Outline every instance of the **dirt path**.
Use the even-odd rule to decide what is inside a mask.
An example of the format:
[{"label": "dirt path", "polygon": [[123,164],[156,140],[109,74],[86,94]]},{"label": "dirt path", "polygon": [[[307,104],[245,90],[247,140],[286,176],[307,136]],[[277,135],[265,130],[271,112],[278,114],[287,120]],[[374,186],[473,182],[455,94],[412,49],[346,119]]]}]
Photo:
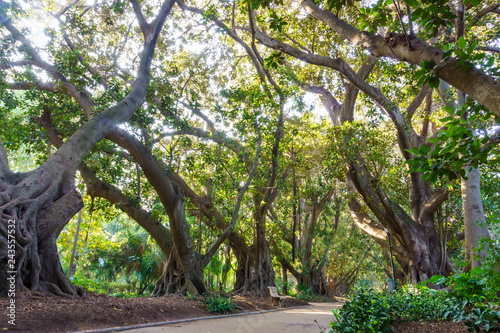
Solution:
[{"label": "dirt path", "polygon": [[333,318],[332,309],[341,307],[342,303],[338,302],[334,303],[310,303],[313,305],[287,310],[250,315],[211,319],[202,320],[168,325],[156,327],[151,327],[127,331],[137,333],[223,333],[227,332],[236,333],[252,333],[275,332],[298,333],[306,333],[310,332],[319,333],[323,328],[328,327]]}]

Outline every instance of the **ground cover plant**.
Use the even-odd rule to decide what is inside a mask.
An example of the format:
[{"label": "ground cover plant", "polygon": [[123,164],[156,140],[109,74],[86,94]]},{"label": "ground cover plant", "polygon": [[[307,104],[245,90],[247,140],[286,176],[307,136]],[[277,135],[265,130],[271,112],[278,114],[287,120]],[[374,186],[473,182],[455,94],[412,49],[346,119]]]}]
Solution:
[{"label": "ground cover plant", "polygon": [[[409,321],[447,321],[462,322],[468,327],[468,332],[495,331],[500,331],[500,310],[498,293],[499,287],[498,281],[500,274],[494,270],[476,268],[468,272],[457,274],[450,277],[436,276],[425,282],[415,286],[404,286],[394,293],[376,292],[371,289],[357,289],[341,309],[333,311],[337,321],[331,323],[331,332],[391,332],[393,324]],[[444,289],[431,289],[425,285],[431,283]]]},{"label": "ground cover plant", "polygon": [[201,298],[201,301],[206,307],[209,312],[213,312],[220,313],[224,314],[230,312],[234,309],[235,309],[235,304],[231,302],[231,299],[229,298],[218,295],[214,295],[212,296],[205,296]]}]

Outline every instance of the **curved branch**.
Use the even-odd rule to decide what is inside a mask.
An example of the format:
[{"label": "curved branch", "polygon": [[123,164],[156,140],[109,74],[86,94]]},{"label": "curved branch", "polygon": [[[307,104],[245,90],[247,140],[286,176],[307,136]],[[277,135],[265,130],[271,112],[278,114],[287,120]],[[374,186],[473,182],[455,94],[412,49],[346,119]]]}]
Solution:
[{"label": "curved branch", "polygon": [[430,89],[428,85],[424,85],[417,96],[414,97],[414,98],[406,110],[405,115],[406,120],[410,123],[413,116],[416,111],[423,101]]},{"label": "curved branch", "polygon": [[150,32],[149,30],[150,26],[146,19],[145,18],[140,7],[138,0],[130,0],[130,4],[131,2],[136,17],[138,21],[140,27],[145,39],[146,39]]},{"label": "curved branch", "polygon": [[30,65],[36,66],[37,65],[35,61],[31,60],[21,60],[21,61],[2,63],[0,63],[0,68],[1,70],[8,69],[15,67],[25,66]]},{"label": "curved branch", "polygon": [[485,7],[485,8],[478,12],[475,16],[471,21],[469,25],[469,27],[471,27],[475,25],[485,16],[491,13],[493,13],[500,14],[500,3],[495,3]]},{"label": "curved branch", "polygon": [[243,187],[238,191],[238,195],[236,203],[232,213],[232,217],[229,225],[213,244],[209,250],[204,254],[202,261],[202,267],[205,267],[209,263],[211,259],[218,249],[227,238],[233,231],[237,221],[240,208],[242,200],[244,195],[248,189],[253,178],[256,172],[259,162],[261,147],[262,139],[260,131],[257,124],[256,127],[258,134],[258,139],[255,158],[252,168],[246,181]]},{"label": "curved branch", "polygon": [[439,189],[439,190],[435,192],[432,196],[428,198],[422,206],[419,219],[422,220],[427,216],[432,219],[433,216],[438,208],[448,199],[449,191],[450,190],[444,189]]},{"label": "curved branch", "polygon": [[482,72],[477,68],[473,66],[466,69],[462,68],[456,59],[443,60],[443,51],[442,51],[411,35],[412,49],[407,44],[405,36],[395,33],[391,33],[384,37],[377,35],[371,35],[352,26],[340,19],[331,12],[322,9],[311,0],[302,0],[301,5],[315,18],[326,23],[332,29],[355,45],[369,51],[374,55],[392,58],[412,64],[419,65],[425,60],[434,60],[438,65],[434,72],[437,76],[473,98],[496,115],[500,116],[500,82]]},{"label": "curved branch", "polygon": [[332,122],[335,126],[340,126],[340,121],[338,112],[341,110],[342,106],[328,89],[318,86],[313,86],[305,84],[299,84],[300,88],[307,92],[317,94],[322,96],[321,101],[324,107],[329,115]]},{"label": "curved branch", "polygon": [[53,82],[47,82],[40,81],[36,82],[24,82],[4,83],[3,85],[12,90],[26,90],[37,89],[45,91],[55,92],[59,92],[63,89],[61,89]]},{"label": "curved branch", "polygon": [[[123,209],[125,213],[133,219],[150,234],[160,247],[165,256],[168,256],[173,247],[173,241],[169,230],[158,220],[149,213],[139,206],[116,187],[110,184],[104,182],[98,178],[95,174],[83,161],[78,168],[83,178],[87,188],[87,193],[94,197],[101,197],[112,203],[118,208]],[[38,119],[38,123],[45,129],[52,143],[58,148],[64,143],[51,124],[49,111],[45,110],[41,117]]]}]

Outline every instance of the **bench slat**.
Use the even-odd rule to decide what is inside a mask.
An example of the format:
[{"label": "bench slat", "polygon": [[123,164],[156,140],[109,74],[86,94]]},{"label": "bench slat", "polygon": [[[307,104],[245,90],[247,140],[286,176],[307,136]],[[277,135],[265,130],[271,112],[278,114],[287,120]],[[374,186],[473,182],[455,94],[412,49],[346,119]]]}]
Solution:
[{"label": "bench slat", "polygon": [[283,306],[283,300],[287,299],[286,298],[286,296],[282,296],[278,294],[276,287],[271,287],[269,286],[268,288],[270,292],[272,300],[277,299],[280,305]]}]

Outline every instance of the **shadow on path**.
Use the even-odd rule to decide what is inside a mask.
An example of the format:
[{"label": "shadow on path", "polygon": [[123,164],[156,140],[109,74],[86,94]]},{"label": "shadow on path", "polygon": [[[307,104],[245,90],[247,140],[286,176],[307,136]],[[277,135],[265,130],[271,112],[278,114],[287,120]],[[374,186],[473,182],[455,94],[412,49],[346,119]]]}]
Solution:
[{"label": "shadow on path", "polygon": [[333,318],[332,309],[342,307],[342,302],[336,302],[334,303],[309,303],[312,305],[293,309],[241,316],[199,320],[189,322],[168,324],[164,326],[148,327],[127,331],[138,333],[196,333],[254,333],[275,332],[298,333],[318,333],[326,327],[324,333],[328,331],[329,325]]}]

